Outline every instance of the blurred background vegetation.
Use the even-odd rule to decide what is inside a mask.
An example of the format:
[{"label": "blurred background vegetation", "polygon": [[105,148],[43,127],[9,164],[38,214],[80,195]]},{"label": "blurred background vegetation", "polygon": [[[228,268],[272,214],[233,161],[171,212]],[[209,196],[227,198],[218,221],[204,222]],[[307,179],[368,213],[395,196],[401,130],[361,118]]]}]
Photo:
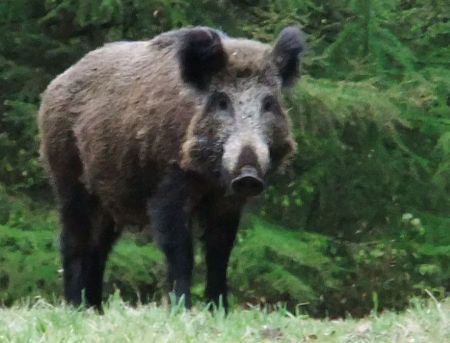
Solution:
[{"label": "blurred background vegetation", "polygon": [[[285,100],[294,124],[299,150],[286,174],[277,178],[264,196],[249,206],[232,258],[229,274],[234,304],[287,302],[290,306],[298,305],[312,315],[363,315],[373,309],[403,309],[411,297],[431,292],[437,297],[447,297],[450,286],[450,2],[443,0],[345,0],[341,1],[307,0],[195,0],[1,0],[0,5],[0,302],[8,305],[25,296],[61,297],[61,280],[57,233],[58,221],[47,182],[39,163],[36,118],[40,95],[52,78],[74,63],[85,53],[109,41],[147,39],[169,29],[191,25],[210,25],[231,34],[270,42],[286,24],[299,23],[308,35],[309,49],[304,59],[302,80]],[[112,253],[106,278],[108,291],[118,288],[128,301],[160,299],[164,260],[147,236],[129,232]],[[202,292],[203,265],[198,248],[194,294],[199,300]]]}]

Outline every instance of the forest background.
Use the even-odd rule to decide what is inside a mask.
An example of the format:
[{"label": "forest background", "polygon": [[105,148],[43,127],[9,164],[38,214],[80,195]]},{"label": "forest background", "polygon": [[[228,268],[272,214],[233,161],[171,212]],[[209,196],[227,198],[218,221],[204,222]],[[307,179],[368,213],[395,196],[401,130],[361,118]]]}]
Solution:
[{"label": "forest background", "polygon": [[[374,310],[405,308],[411,297],[432,294],[438,298],[447,297],[450,289],[450,2],[443,0],[351,0],[335,1],[313,0],[221,0],[1,0],[0,5],[0,302],[9,305],[24,297],[42,297],[52,300],[61,298],[61,276],[57,234],[58,220],[49,185],[38,159],[39,139],[35,122],[41,94],[52,79],[89,51],[110,41],[148,39],[159,33],[182,26],[206,25],[221,29],[229,34],[271,42],[283,27],[292,23],[300,25],[307,34],[309,47],[304,57],[301,81],[284,100],[292,119],[299,150],[287,172],[275,180],[263,196],[250,204],[233,253],[229,271],[233,305],[283,302],[317,316],[362,315]],[[156,300],[161,298],[164,270],[163,259],[146,232],[128,232],[116,247],[109,262],[106,279],[108,294],[119,288],[124,299],[130,302]],[[200,244],[197,244],[194,297],[201,299],[204,270]]]}]

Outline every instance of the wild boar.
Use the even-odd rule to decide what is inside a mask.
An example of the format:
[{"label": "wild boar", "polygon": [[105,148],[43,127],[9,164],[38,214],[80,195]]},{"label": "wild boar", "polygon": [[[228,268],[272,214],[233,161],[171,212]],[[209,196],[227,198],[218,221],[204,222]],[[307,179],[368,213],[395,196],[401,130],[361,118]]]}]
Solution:
[{"label": "wild boar", "polygon": [[41,158],[49,175],[58,201],[61,221],[61,250],[64,273],[64,290],[66,301],[76,305],[81,303],[83,289],[88,305],[101,307],[103,273],[108,255],[123,226],[128,224],[151,225],[155,232],[155,240],[166,256],[169,280],[177,297],[184,296],[185,306],[191,307],[190,289],[193,260],[191,224],[194,217],[203,229],[207,268],[206,299],[217,303],[220,297],[227,307],[227,264],[236,234],[243,205],[247,198],[262,192],[268,175],[276,171],[296,149],[289,118],[282,108],[280,102],[282,91],[295,83],[299,74],[299,56],[304,47],[304,36],[297,27],[286,27],[280,34],[273,46],[252,40],[232,38],[219,31],[206,27],[196,27],[163,33],[148,41],[111,43],[91,52],[51,82],[44,94],[38,117],[41,139]]}]

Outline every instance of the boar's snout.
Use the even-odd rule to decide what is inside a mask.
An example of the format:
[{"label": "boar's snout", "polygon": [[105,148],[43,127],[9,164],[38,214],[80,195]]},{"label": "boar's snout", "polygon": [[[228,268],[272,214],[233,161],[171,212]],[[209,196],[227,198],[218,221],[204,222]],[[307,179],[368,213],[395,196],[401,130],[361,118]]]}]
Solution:
[{"label": "boar's snout", "polygon": [[231,187],[234,192],[239,195],[246,196],[255,196],[261,193],[264,188],[264,184],[263,180],[259,177],[257,169],[249,165],[242,167],[239,174],[231,180]]},{"label": "boar's snout", "polygon": [[254,138],[252,143],[242,144],[242,139],[237,139],[226,147],[223,159],[224,161],[225,170],[230,171],[231,180],[229,185],[232,192],[237,195],[244,197],[255,196],[261,193],[264,188],[264,178],[268,163],[268,149],[265,143]]}]

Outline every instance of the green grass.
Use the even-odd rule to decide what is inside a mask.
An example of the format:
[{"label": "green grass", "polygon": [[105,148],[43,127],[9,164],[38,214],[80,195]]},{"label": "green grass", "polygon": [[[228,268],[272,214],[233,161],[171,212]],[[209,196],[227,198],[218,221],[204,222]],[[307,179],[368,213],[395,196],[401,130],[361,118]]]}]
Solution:
[{"label": "green grass", "polygon": [[272,312],[255,309],[234,309],[226,318],[220,310],[213,315],[208,310],[195,308],[188,313],[179,307],[149,305],[134,307],[127,306],[115,295],[106,306],[104,315],[98,315],[93,310],[79,311],[63,306],[54,306],[39,300],[33,305],[24,305],[0,309],[0,342],[164,342],[262,342],[266,341],[297,342],[450,342],[450,300],[442,303],[432,302],[413,302],[410,309],[400,314],[389,312],[361,319],[331,320],[319,320],[300,315],[294,315],[281,308]]}]

